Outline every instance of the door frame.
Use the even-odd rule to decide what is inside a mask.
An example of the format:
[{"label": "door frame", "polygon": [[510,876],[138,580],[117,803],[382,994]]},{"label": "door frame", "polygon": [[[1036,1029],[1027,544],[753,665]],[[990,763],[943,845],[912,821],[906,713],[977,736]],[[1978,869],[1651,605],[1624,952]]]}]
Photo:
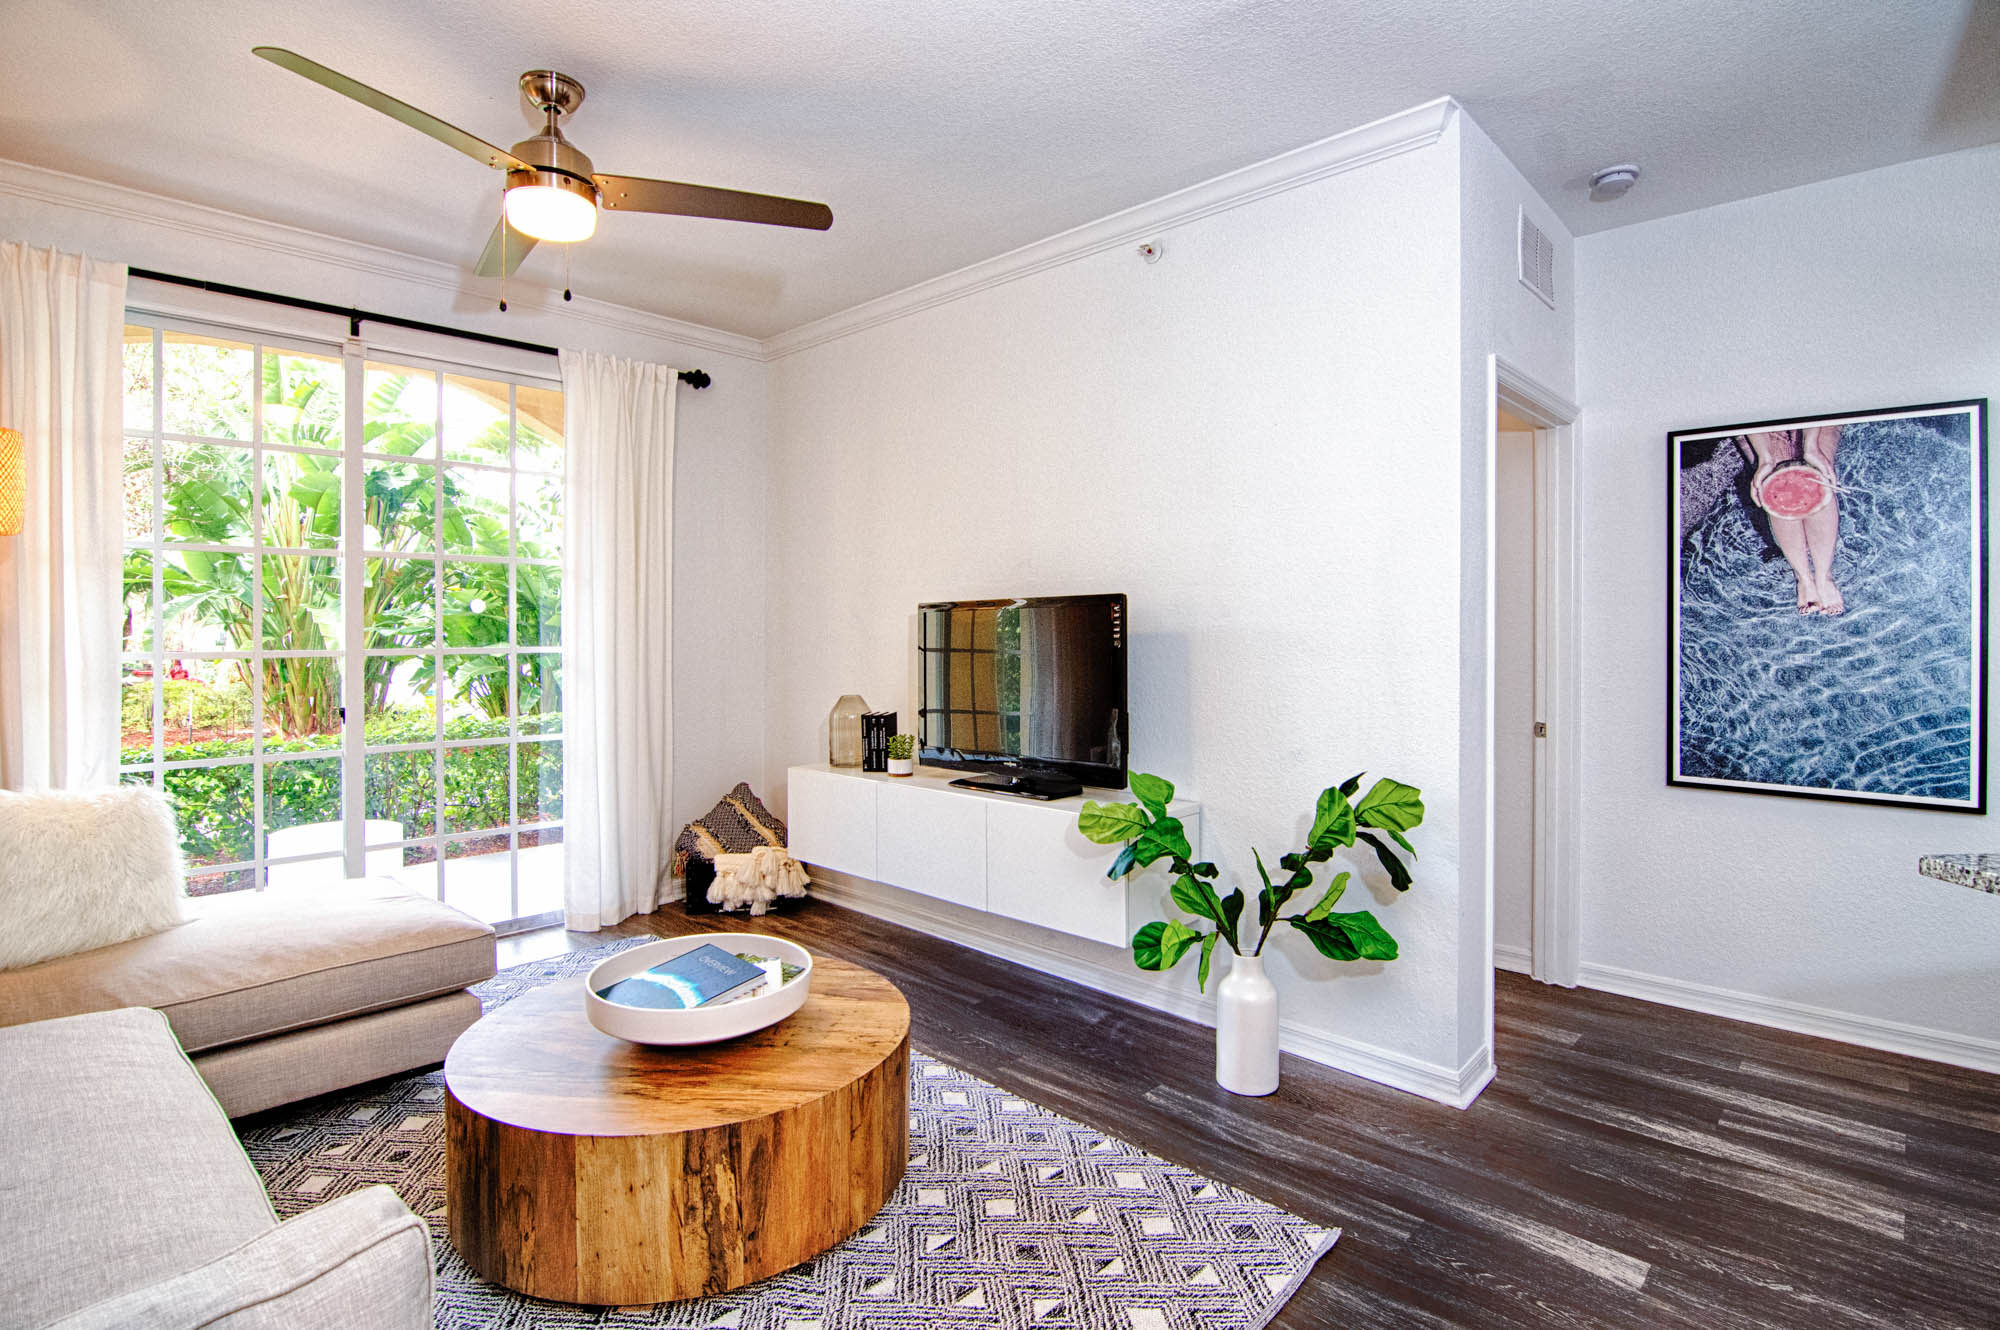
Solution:
[{"label": "door frame", "polygon": [[1493,641],[1496,607],[1492,513],[1498,457],[1499,407],[1535,426],[1537,485],[1535,671],[1536,714],[1548,727],[1536,754],[1530,975],[1545,983],[1574,987],[1579,981],[1580,953],[1578,774],[1581,753],[1578,608],[1580,584],[1576,445],[1580,408],[1501,356],[1493,355],[1488,367],[1488,462],[1487,692],[1488,964],[1492,964],[1494,782],[1490,764],[1495,748]]}]

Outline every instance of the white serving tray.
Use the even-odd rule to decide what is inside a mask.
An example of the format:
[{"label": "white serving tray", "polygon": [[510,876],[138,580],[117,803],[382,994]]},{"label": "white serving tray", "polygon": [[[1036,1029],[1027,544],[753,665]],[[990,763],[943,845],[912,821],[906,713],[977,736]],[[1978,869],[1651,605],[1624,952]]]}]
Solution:
[{"label": "white serving tray", "polygon": [[[810,953],[794,943],[762,933],[704,933],[671,938],[628,949],[596,965],[587,977],[585,998],[589,1020],[599,1030],[614,1037],[651,1045],[693,1045],[735,1038],[772,1025],[799,1010],[809,995],[813,963]],[[803,969],[795,979],[760,995],[714,1006],[680,1010],[631,1007],[601,999],[598,992],[623,979],[710,942],[731,953],[743,952],[789,962]]]}]

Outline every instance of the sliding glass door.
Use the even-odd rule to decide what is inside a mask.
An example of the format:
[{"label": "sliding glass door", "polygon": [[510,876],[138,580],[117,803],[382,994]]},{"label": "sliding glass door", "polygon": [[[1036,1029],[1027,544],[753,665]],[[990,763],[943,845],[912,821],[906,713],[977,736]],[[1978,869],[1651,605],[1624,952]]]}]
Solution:
[{"label": "sliding glass door", "polygon": [[551,388],[478,378],[427,367],[370,361],[365,368],[361,458],[365,579],[356,620],[363,639],[362,831],[370,872],[393,872],[484,918],[542,915],[562,908],[561,539],[562,471],[561,396]]},{"label": "sliding glass door", "polygon": [[353,875],[391,876],[498,924],[529,920],[560,910],[562,837],[561,623],[562,399],[553,383],[495,377],[444,364],[377,362],[352,349],[269,343],[188,325],[129,325],[126,358],[124,779],[158,785],[174,798],[196,893],[267,887],[311,890]]}]

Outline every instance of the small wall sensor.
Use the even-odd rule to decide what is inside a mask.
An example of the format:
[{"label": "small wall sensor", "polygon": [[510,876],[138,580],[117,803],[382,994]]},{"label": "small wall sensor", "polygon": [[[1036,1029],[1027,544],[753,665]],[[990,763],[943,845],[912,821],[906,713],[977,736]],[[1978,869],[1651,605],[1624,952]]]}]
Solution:
[{"label": "small wall sensor", "polygon": [[1139,246],[1137,252],[1144,262],[1150,264],[1155,263],[1160,259],[1162,252],[1161,246],[1155,242],[1148,242]]},{"label": "small wall sensor", "polygon": [[1627,163],[1607,167],[1594,172],[1590,178],[1590,199],[1594,202],[1608,202],[1622,197],[1631,189],[1639,177],[1640,172],[1638,166]]}]

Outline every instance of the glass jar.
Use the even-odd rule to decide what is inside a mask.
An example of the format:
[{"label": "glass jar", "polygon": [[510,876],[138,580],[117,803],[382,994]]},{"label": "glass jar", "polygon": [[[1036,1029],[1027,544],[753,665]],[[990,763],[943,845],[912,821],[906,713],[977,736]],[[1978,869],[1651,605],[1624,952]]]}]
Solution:
[{"label": "glass jar", "polygon": [[864,699],[857,695],[849,694],[841,697],[834,706],[828,717],[829,743],[829,765],[836,767],[860,767],[863,762],[863,735],[862,716],[871,709]]}]

